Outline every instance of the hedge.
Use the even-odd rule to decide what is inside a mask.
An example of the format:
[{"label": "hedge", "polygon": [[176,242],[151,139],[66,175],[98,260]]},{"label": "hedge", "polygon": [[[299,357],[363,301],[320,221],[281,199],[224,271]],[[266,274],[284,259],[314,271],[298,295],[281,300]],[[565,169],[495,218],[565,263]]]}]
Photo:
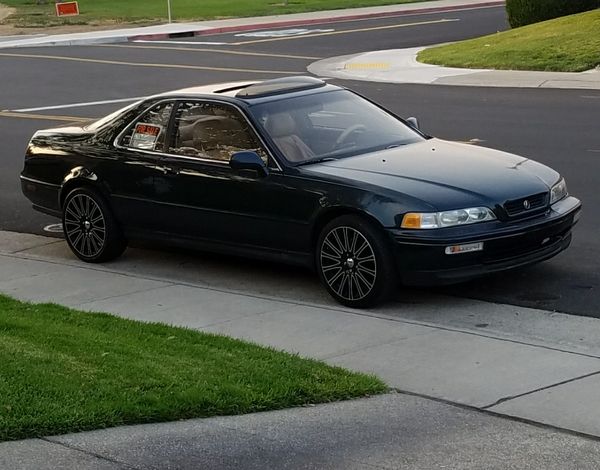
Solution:
[{"label": "hedge", "polygon": [[569,15],[598,8],[600,8],[600,0],[506,0],[506,8],[510,25],[514,28],[529,24]]}]

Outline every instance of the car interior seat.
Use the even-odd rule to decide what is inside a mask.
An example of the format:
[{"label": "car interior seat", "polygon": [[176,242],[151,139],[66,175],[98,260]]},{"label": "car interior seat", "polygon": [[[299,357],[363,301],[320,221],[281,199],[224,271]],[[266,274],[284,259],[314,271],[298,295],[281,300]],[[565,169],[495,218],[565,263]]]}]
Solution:
[{"label": "car interior seat", "polygon": [[311,159],[316,156],[312,150],[297,134],[297,127],[295,121],[289,113],[276,113],[268,116],[264,126],[280,150],[289,161],[294,162],[299,162]]}]

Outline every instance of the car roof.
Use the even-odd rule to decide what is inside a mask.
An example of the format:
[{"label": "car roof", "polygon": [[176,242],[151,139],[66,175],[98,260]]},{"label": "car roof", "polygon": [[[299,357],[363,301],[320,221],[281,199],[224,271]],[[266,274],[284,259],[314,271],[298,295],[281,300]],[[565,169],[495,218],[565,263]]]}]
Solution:
[{"label": "car roof", "polygon": [[257,83],[261,83],[261,81],[258,82],[254,81],[238,81],[236,82],[229,82],[206,85],[191,87],[175,90],[160,94],[159,96],[184,95],[197,95],[218,94],[222,96],[226,96],[233,97],[239,90]]},{"label": "car roof", "polygon": [[317,78],[306,76],[294,76],[282,78],[258,81],[245,81],[229,82],[185,88],[156,95],[153,98],[180,96],[190,97],[191,96],[203,96],[212,95],[222,97],[235,98],[246,101],[290,94],[320,88],[327,88],[328,84],[324,81]]}]

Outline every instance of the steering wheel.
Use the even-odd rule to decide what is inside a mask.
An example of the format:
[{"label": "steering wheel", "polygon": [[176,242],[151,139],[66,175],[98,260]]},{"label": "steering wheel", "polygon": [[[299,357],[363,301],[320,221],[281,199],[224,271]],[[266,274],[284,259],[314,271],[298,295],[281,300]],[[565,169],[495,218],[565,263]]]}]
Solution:
[{"label": "steering wheel", "polygon": [[362,124],[354,124],[343,131],[336,140],[333,148],[338,149],[346,145],[346,140],[354,133],[359,131],[363,132],[366,130],[366,126]]}]

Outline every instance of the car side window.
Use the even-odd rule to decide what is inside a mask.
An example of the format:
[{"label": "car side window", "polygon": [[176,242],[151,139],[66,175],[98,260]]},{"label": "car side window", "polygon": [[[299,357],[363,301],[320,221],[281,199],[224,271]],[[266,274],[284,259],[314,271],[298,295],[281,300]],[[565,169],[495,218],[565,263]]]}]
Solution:
[{"label": "car side window", "polygon": [[145,112],[130,126],[122,137],[120,143],[122,146],[136,149],[163,152],[169,123],[174,104],[173,102],[162,102],[152,107]]},{"label": "car side window", "polygon": [[195,101],[181,102],[175,112],[173,131],[174,135],[170,142],[168,152],[174,154],[228,162],[233,153],[244,150],[256,151],[267,164],[268,157],[259,140],[246,119],[234,108],[225,104]]}]

